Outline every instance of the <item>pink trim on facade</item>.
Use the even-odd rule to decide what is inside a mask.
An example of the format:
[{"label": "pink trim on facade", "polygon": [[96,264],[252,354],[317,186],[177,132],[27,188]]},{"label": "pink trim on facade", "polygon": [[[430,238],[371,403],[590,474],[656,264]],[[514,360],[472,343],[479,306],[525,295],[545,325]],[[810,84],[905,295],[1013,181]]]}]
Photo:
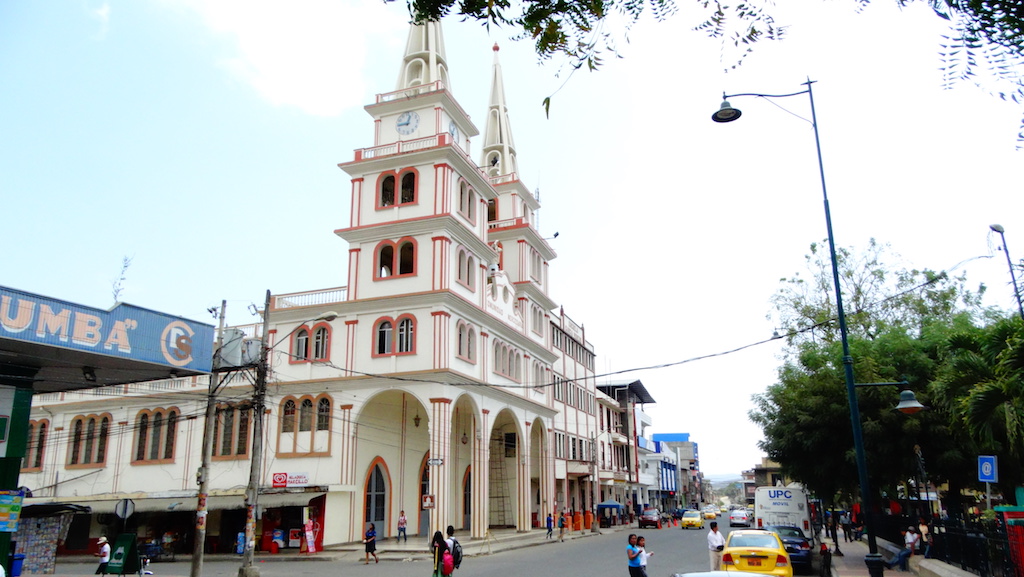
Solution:
[{"label": "pink trim on facade", "polygon": [[434,369],[447,369],[449,365],[448,361],[450,353],[450,322],[451,314],[445,311],[436,311],[431,313],[433,320],[433,365]]},{"label": "pink trim on facade", "polygon": [[451,264],[450,253],[451,239],[443,236],[436,236],[431,238],[433,245],[432,272],[431,287],[433,291],[447,290],[450,286],[449,282],[450,278],[450,268]]}]

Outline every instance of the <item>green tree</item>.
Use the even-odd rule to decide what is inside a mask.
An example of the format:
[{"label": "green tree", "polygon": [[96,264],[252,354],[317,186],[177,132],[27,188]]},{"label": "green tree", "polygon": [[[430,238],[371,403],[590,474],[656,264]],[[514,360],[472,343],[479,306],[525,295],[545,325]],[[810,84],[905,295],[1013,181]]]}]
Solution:
[{"label": "green tree", "polygon": [[[616,44],[645,13],[660,21],[677,11],[677,0],[530,0],[519,2],[504,0],[406,0],[411,15],[419,21],[435,19],[451,14],[489,26],[506,27],[516,40],[531,39],[539,58],[546,59],[559,54],[568,57],[573,70],[584,66],[594,71],[600,64],[606,51],[616,55]],[[938,16],[950,22],[950,32],[941,48],[947,85],[963,82],[991,86],[987,89],[1001,98],[1024,104],[1024,79],[1018,65],[1024,63],[1024,5],[1018,0],[918,0],[926,2]],[[738,60],[730,66],[734,69],[759,41],[781,39],[785,27],[776,25],[770,0],[748,0],[732,3],[715,0],[695,0],[704,20],[692,23],[694,30],[722,41],[723,45],[740,50]],[[871,0],[852,0],[854,5],[865,6]],[[901,7],[915,0],[895,0]],[[544,101],[547,108],[550,97]]]},{"label": "green tree", "polygon": [[[834,495],[855,495],[858,483],[839,333],[836,324],[830,260],[826,251],[813,244],[807,260],[809,274],[788,277],[772,300],[787,339],[784,363],[778,370],[778,381],[754,399],[756,407],[750,416],[764,431],[763,449],[791,475],[827,500]],[[928,384],[939,370],[941,349],[954,327],[970,326],[974,314],[979,314],[978,295],[966,289],[966,281],[943,273],[891,268],[885,262],[892,258],[886,246],[872,242],[867,251],[856,255],[850,250],[837,250],[849,326],[849,340],[856,378],[859,383],[908,381],[922,403],[929,404]],[[909,418],[893,411],[899,393],[895,387],[867,387],[857,389],[871,485],[875,490],[895,496],[898,486],[918,476],[916,445],[928,459],[931,479],[961,482],[968,459],[952,441],[949,415],[939,411],[923,412]]]},{"label": "green tree", "polygon": [[[973,454],[993,454],[998,456],[1000,466],[999,487],[1005,499],[1014,499],[1014,488],[1024,484],[1024,343],[1024,324],[1017,316],[995,321],[983,327],[963,326],[947,338],[942,351],[943,364],[930,389],[935,402],[952,418],[955,441],[970,448]],[[966,484],[977,486],[977,480],[969,463],[972,478]]]}]

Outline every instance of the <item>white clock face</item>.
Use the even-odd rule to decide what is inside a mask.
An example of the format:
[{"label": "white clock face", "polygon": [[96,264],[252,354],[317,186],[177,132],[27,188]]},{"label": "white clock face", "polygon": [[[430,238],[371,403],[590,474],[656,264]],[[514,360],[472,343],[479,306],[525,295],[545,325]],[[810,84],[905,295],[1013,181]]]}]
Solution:
[{"label": "white clock face", "polygon": [[404,112],[396,119],[396,129],[399,134],[406,135],[413,133],[418,128],[419,117],[416,112]]},{"label": "white clock face", "polygon": [[459,137],[459,133],[458,128],[453,120],[449,124],[449,132],[453,139],[457,141]]}]

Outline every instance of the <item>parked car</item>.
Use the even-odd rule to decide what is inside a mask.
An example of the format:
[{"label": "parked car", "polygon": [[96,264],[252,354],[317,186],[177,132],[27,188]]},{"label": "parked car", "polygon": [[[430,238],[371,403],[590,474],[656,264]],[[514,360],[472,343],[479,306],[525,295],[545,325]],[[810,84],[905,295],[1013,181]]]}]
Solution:
[{"label": "parked car", "polygon": [[730,527],[735,526],[740,526],[751,527],[751,518],[745,509],[737,509],[730,512],[729,517],[729,521]]},{"label": "parked car", "polygon": [[661,516],[658,509],[648,508],[649,509],[644,509],[638,520],[638,525],[640,529],[647,527],[660,528]]},{"label": "parked car", "polygon": [[700,511],[694,510],[685,510],[681,519],[681,525],[682,529],[687,529],[692,527],[700,529],[704,529],[704,520],[703,515]]},{"label": "parked car", "polygon": [[676,508],[669,511],[670,516],[674,519],[678,520],[682,519],[686,509],[680,508]]},{"label": "parked car", "polygon": [[777,534],[769,531],[748,529],[731,531],[726,538],[726,542],[722,557],[722,567],[727,571],[739,571],[759,573],[779,577],[793,577],[793,568],[785,546]]},{"label": "parked car", "polygon": [[812,563],[813,547],[811,542],[805,535],[801,529],[795,526],[781,525],[771,525],[763,528],[777,534],[783,542],[789,555],[791,564],[793,565],[795,571],[799,569],[813,574]]}]

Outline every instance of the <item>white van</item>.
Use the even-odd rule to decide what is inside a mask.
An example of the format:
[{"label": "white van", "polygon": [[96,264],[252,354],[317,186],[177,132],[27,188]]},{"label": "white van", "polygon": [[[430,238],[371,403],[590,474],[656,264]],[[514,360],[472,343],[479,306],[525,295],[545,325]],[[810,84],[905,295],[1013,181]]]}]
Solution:
[{"label": "white van", "polygon": [[806,490],[800,484],[792,484],[788,486],[762,486],[756,488],[754,511],[755,522],[754,526],[759,529],[771,525],[789,525],[799,527],[809,538],[813,538],[810,506]]}]

